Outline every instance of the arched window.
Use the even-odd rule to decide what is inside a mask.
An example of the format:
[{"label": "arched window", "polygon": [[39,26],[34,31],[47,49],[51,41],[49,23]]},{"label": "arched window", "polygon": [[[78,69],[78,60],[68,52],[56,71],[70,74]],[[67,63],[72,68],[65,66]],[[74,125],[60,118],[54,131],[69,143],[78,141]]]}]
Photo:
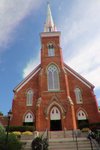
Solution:
[{"label": "arched window", "polygon": [[34,120],[33,121],[33,116],[30,112],[25,115],[25,120],[23,121],[28,123],[29,122],[33,122]]},{"label": "arched window", "polygon": [[35,122],[35,120],[33,114],[30,112],[29,112],[24,116],[23,125],[26,126],[33,126]]},{"label": "arched window", "polygon": [[59,73],[58,68],[54,65],[50,65],[48,68],[47,72],[48,80],[48,90],[59,90]]},{"label": "arched window", "polygon": [[82,94],[80,89],[78,88],[75,89],[76,102],[78,103],[82,103],[83,102],[82,99]]},{"label": "arched window", "polygon": [[53,120],[60,120],[61,118],[60,112],[58,108],[55,106],[51,109],[50,114],[50,119]]},{"label": "arched window", "polygon": [[86,120],[87,118],[85,112],[82,110],[80,110],[77,115],[77,119],[80,120]]},{"label": "arched window", "polygon": [[48,56],[55,56],[55,54],[54,47],[52,43],[49,43],[48,46]]},{"label": "arched window", "polygon": [[27,96],[26,105],[28,106],[32,106],[33,100],[33,92],[34,91],[30,90],[27,92]]}]

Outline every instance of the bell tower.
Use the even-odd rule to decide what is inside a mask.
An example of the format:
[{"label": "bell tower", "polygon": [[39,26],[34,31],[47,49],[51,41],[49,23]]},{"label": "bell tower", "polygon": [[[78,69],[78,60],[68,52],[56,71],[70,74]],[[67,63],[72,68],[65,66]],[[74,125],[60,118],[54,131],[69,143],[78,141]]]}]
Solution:
[{"label": "bell tower", "polygon": [[46,21],[44,27],[44,32],[42,32],[40,36],[41,38],[41,65],[43,68],[47,66],[48,64],[52,63],[56,63],[59,67],[62,66],[63,61],[62,58],[62,51],[60,45],[60,37],[61,33],[58,31],[57,30],[56,25],[54,23],[53,18],[51,12],[50,6],[48,2],[47,13]]},{"label": "bell tower", "polygon": [[[40,35],[41,41],[41,70],[39,74],[39,99],[41,99],[40,104],[38,107],[37,112],[37,126],[37,130],[45,130],[45,128],[48,128],[50,130],[63,130],[66,126],[66,110],[69,110],[70,116],[70,122],[73,122],[72,114],[74,110],[73,109],[68,102],[68,97],[70,97],[69,92],[69,87],[67,78],[67,74],[65,72],[64,68],[64,64],[62,56],[62,50],[60,46],[60,38],[61,34],[57,29],[54,23],[49,3],[48,4],[47,10],[47,14],[46,21],[44,27],[44,33],[43,31]],[[41,122],[44,122],[44,126],[42,128]],[[73,127],[67,127],[70,128],[75,128]],[[56,127],[59,125],[59,128]]]}]

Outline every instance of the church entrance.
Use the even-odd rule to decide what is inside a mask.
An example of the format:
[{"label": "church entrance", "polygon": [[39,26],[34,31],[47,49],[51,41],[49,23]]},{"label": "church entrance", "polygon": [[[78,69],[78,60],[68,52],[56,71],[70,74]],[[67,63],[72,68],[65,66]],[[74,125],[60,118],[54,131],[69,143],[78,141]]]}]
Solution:
[{"label": "church entrance", "polygon": [[59,110],[55,105],[51,110],[50,113],[50,129],[51,131],[55,131],[62,130],[61,118],[61,114]]}]

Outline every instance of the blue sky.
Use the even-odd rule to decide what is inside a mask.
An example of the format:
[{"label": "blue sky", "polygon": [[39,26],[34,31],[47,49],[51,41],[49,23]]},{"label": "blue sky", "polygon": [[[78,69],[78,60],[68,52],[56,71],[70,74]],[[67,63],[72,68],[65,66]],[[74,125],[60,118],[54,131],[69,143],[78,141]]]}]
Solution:
[{"label": "blue sky", "polygon": [[[0,111],[6,115],[10,108],[11,108],[13,96],[13,89],[22,81],[25,76],[37,66],[40,62],[40,35],[39,37],[40,32],[43,32],[44,24],[46,19],[47,7],[47,1],[43,0],[0,0]],[[51,9],[54,21],[56,25],[58,30],[61,31],[61,45],[63,52],[64,62],[67,64],[93,84],[95,85],[95,92],[99,106],[100,104],[100,74],[99,76],[100,70],[100,1],[98,0],[94,1],[94,0],[63,0],[50,0]]]}]

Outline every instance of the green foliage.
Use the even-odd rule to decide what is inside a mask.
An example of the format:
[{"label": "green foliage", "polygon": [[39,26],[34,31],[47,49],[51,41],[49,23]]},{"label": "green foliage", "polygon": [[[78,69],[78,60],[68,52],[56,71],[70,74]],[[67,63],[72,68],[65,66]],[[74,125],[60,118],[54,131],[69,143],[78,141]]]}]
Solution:
[{"label": "green foliage", "polygon": [[32,142],[32,150],[48,150],[48,139],[46,138],[42,138],[42,136],[40,137],[36,137]]},{"label": "green foliage", "polygon": [[21,150],[22,148],[22,143],[18,140],[14,134],[9,134],[8,137],[8,142],[7,143],[9,144],[6,144],[6,139],[7,137],[5,133],[1,133],[3,134],[0,134],[0,150],[6,150],[4,149],[11,150]]},{"label": "green foliage", "polygon": [[10,126],[9,128],[9,132],[18,131],[23,132],[28,131],[32,132],[36,129],[35,128],[34,126]]},{"label": "green foliage", "polygon": [[3,114],[0,110],[0,115],[4,115]]},{"label": "green foliage", "polygon": [[2,132],[3,134],[5,130],[3,126],[0,125],[0,135]]}]

